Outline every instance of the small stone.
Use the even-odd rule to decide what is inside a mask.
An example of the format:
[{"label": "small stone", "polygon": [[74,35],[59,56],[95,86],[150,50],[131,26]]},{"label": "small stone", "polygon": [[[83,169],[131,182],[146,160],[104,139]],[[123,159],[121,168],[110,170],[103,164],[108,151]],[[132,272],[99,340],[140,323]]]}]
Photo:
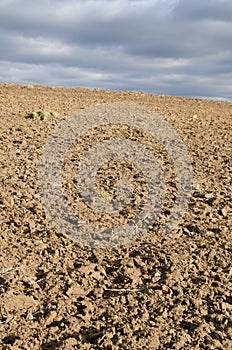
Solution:
[{"label": "small stone", "polygon": [[206,199],[210,199],[214,198],[214,194],[212,193],[206,193],[205,196]]},{"label": "small stone", "polygon": [[161,275],[162,274],[158,271],[159,272],[155,272],[154,277],[160,277]]},{"label": "small stone", "polygon": [[226,207],[225,207],[221,209],[221,212],[224,218],[225,217],[227,216],[227,211]]},{"label": "small stone", "polygon": [[28,313],[27,318],[29,320],[33,320],[34,318],[32,314],[30,313]]},{"label": "small stone", "polygon": [[193,191],[194,190],[199,190],[200,188],[200,184],[199,184],[195,182],[192,184]]}]

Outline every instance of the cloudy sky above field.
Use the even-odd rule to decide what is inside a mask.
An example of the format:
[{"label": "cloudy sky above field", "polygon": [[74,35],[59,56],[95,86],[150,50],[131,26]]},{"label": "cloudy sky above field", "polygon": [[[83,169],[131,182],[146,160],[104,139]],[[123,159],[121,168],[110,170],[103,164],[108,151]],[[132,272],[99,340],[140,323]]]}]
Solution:
[{"label": "cloudy sky above field", "polygon": [[123,90],[136,90],[152,93],[232,99],[232,0],[65,0],[41,0],[37,2],[30,0],[0,0],[0,83],[8,82],[27,84],[58,85]]}]

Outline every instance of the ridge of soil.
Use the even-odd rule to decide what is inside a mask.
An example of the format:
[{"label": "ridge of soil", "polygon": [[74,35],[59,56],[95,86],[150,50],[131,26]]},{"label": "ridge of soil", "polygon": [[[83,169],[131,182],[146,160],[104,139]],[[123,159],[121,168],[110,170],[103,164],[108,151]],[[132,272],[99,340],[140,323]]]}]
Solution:
[{"label": "ridge of soil", "polygon": [[[123,91],[105,91],[98,89],[51,87],[28,85],[0,84],[0,137],[1,187],[0,200],[1,220],[0,247],[0,348],[4,350],[11,349],[78,349],[89,350],[97,349],[116,350],[127,349],[224,350],[232,348],[232,179],[232,103]],[[40,110],[52,111],[64,116],[71,115],[86,107],[117,101],[133,102],[161,115],[177,130],[189,153],[193,169],[193,189],[188,209],[178,228],[168,235],[161,229],[170,211],[165,209],[159,221],[147,234],[133,242],[121,247],[106,249],[82,247],[60,234],[47,219],[39,198],[37,173],[43,146],[56,125],[62,122],[63,118],[53,116],[45,120],[25,118],[31,113]],[[73,155],[100,139],[103,129],[86,135],[68,157],[64,167],[63,184],[70,206],[78,199],[73,188],[75,161],[72,165]],[[172,185],[173,175],[169,169],[166,174],[170,185],[167,191],[167,209],[172,203],[174,194]],[[93,222],[99,220],[78,202],[77,213]],[[108,170],[104,168],[97,181],[107,190],[104,180]],[[152,147],[151,140],[144,135],[136,135],[137,139]],[[119,176],[126,168],[122,161],[117,167],[115,176]],[[113,130],[107,127],[105,132],[112,136]],[[166,155],[161,162],[168,165]],[[128,218],[118,217],[120,223]],[[125,129],[123,134],[128,135],[129,131]],[[142,184],[140,190],[144,191]]]}]

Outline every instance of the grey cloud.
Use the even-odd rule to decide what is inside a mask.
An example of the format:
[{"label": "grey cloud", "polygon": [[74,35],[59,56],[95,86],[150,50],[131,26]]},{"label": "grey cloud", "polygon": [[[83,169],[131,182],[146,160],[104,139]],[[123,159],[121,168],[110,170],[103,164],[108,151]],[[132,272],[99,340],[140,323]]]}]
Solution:
[{"label": "grey cloud", "polygon": [[77,85],[115,89],[143,90],[149,92],[194,96],[199,95],[231,98],[231,84],[232,40],[231,1],[196,0],[156,1],[130,1],[122,0],[68,1],[43,0],[34,3],[28,0],[17,1],[11,0],[0,2],[0,42],[1,48],[0,57],[2,69],[0,73],[0,81],[9,80],[20,83],[31,81],[50,85],[54,84],[70,86]]},{"label": "grey cloud", "polygon": [[178,18],[186,19],[194,21],[197,20],[198,22],[206,19],[210,20],[225,21],[232,21],[232,2],[227,0],[212,0],[198,1],[184,0],[180,0],[177,4],[175,8],[175,13]]}]

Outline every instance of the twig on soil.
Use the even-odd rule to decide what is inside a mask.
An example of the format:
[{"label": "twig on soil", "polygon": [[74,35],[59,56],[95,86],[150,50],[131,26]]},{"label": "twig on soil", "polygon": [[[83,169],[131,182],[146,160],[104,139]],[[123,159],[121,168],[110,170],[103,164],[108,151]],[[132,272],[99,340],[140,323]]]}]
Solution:
[{"label": "twig on soil", "polygon": [[2,270],[2,272],[0,272],[1,277],[2,276],[7,274],[13,271],[16,271],[21,269],[23,267],[10,267],[12,268],[7,268]]},{"label": "twig on soil", "polygon": [[102,334],[104,335],[98,340],[98,344],[102,343],[102,342],[106,336],[106,334]]}]

